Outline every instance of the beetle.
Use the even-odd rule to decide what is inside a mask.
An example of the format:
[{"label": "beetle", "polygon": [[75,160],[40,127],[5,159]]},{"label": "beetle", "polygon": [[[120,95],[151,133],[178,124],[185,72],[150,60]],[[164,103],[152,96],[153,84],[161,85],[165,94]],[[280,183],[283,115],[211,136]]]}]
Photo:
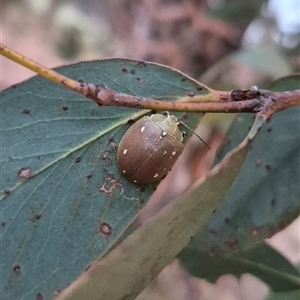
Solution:
[{"label": "beetle", "polygon": [[137,184],[147,184],[160,179],[168,173],[182,152],[184,147],[182,142],[185,134],[179,127],[180,123],[175,116],[168,114],[156,114],[143,117],[130,127],[124,135],[119,144],[117,156],[117,161],[120,172],[130,181]]}]

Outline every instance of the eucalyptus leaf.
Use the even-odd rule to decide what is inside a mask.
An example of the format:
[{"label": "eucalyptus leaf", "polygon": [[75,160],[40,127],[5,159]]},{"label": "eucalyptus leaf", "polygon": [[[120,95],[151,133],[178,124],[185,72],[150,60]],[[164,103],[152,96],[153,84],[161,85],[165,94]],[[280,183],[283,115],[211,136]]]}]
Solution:
[{"label": "eucalyptus leaf", "polygon": [[270,293],[266,299],[264,300],[299,300],[300,296],[300,289],[296,290],[287,292],[275,292]]},{"label": "eucalyptus leaf", "polygon": [[[172,262],[175,257],[197,231],[199,227],[208,220],[222,200],[243,163],[251,143],[251,138],[249,137],[235,149],[231,152],[212,170],[207,175],[206,180],[199,180],[173,202],[169,203],[164,209],[123,241],[121,245],[113,250],[103,259],[94,263],[91,268],[61,294],[56,300],[95,300],[108,299],[112,300],[125,299],[134,299],[141,290],[167,265]],[[252,139],[261,124],[261,120],[257,121],[252,131]]]},{"label": "eucalyptus leaf", "polygon": [[[39,294],[45,299],[51,299],[56,291],[63,289],[84,271],[91,262],[108,251],[136,216],[140,209],[147,201],[153,190],[151,186],[140,187],[125,180],[118,171],[116,160],[117,146],[125,131],[130,126],[126,123],[149,112],[117,107],[99,107],[92,101],[39,77],[35,77],[5,90],[1,93],[1,169],[0,186],[1,192],[0,213],[0,255],[0,293],[3,299],[35,299]],[[87,83],[102,84],[121,93],[159,99],[175,99],[186,96],[191,90],[196,94],[206,94],[210,91],[182,73],[163,66],[127,59],[111,59],[107,60],[78,63],[58,68],[57,71],[75,80],[79,79]],[[190,114],[186,122],[192,127],[196,124],[199,114]]]},{"label": "eucalyptus leaf", "polygon": [[290,262],[272,248],[265,243],[261,242],[248,249],[237,253],[233,252],[222,255],[213,256],[195,249],[187,247],[181,252],[180,257],[185,263],[185,268],[193,275],[214,282],[221,276],[227,274],[232,274],[239,277],[245,273],[250,273],[265,281],[274,291],[281,291],[300,290],[300,273]]},{"label": "eucalyptus leaf", "polygon": [[[283,229],[298,217],[300,209],[299,199],[300,195],[300,187],[297,178],[300,178],[300,141],[299,137],[300,119],[300,107],[293,107],[280,112],[273,116],[261,129],[253,143],[239,174],[216,212],[191,242],[196,248],[210,252],[220,253],[241,250],[246,248],[273,235]],[[247,134],[253,122],[253,114],[238,114],[228,134],[228,143],[221,149],[217,161],[221,160],[223,156],[241,142]],[[290,84],[286,89],[293,89]],[[296,82],[292,76],[292,82]],[[272,89],[276,90],[275,84]]]},{"label": "eucalyptus leaf", "polygon": [[[215,213],[193,238],[185,249],[178,256],[184,266],[190,269],[192,256],[185,253],[192,252],[198,257],[195,268],[199,268],[203,265],[210,269],[210,273],[204,273],[200,270],[198,274],[201,278],[209,278],[214,281],[220,273],[212,267],[216,264],[215,259],[224,263],[227,257],[236,257],[251,252],[252,247],[261,242],[266,238],[270,237],[287,226],[298,217],[300,208],[300,188],[299,184],[300,172],[300,130],[300,107],[293,107],[276,114],[262,127],[253,143],[245,161],[233,184]],[[246,135],[253,121],[253,115],[239,114],[232,126],[228,135],[228,143],[223,148],[219,155],[218,162],[231,149],[235,147]],[[275,91],[298,89],[300,75],[282,78],[285,84],[278,80],[270,87]],[[235,275],[239,276],[243,266],[242,262],[235,261],[236,267],[231,269],[225,265],[219,267]],[[259,271],[254,268],[251,272],[270,284],[274,281],[274,286],[276,281],[270,273],[270,278],[262,278]],[[233,251],[232,256],[227,254]],[[268,256],[267,251],[263,256]],[[208,267],[211,261],[211,268]],[[245,272],[250,271],[245,268]],[[208,255],[211,259],[207,260]]]}]

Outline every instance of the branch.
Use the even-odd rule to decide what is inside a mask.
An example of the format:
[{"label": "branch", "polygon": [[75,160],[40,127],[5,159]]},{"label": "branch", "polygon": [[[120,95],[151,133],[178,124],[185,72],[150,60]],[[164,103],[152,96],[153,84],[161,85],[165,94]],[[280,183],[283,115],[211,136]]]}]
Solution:
[{"label": "branch", "polygon": [[[197,102],[197,96],[191,100],[187,101],[186,98],[176,101],[161,101],[118,93],[108,88],[104,85],[98,85],[88,84],[88,90],[85,96],[95,101],[100,106],[122,106],[134,108],[159,110],[166,111],[204,112],[218,113],[223,112],[229,113],[248,112],[263,114],[267,118],[269,117],[274,113],[293,106],[300,105],[300,90],[297,90],[285,92],[273,92],[265,90],[261,90],[254,86],[247,90],[235,90],[227,92],[219,91],[212,91],[208,96],[210,99],[206,102]],[[209,102],[209,100],[216,101],[216,98],[218,102]]]},{"label": "branch", "polygon": [[[224,112],[230,113],[237,112],[254,112],[257,107],[259,107],[261,100],[254,97],[249,90],[235,90],[230,92],[218,91],[213,91],[207,95],[207,102],[198,102],[197,101],[197,96],[190,100],[183,98],[177,101],[165,101],[148,98],[139,97],[120,93],[117,92],[108,88],[104,85],[98,85],[88,84],[85,96],[93,100],[100,106],[119,106],[142,109],[146,109],[162,111],[174,111],[197,112],[213,112],[211,113]],[[241,96],[237,98],[237,94],[244,94],[243,100]],[[203,100],[203,96],[200,98]]]},{"label": "branch", "polygon": [[275,113],[288,108],[295,106],[300,105],[300,88],[299,90],[295,90],[283,92],[275,92],[265,91],[265,99],[264,104],[260,109],[258,115],[263,115],[267,118],[268,118]]},{"label": "branch", "polygon": [[247,90],[219,91],[210,89],[209,94],[199,97],[185,97],[175,101],[165,101],[122,94],[108,88],[104,84],[100,85],[96,85],[87,83],[81,83],[62,75],[35,62],[0,43],[0,54],[33,71],[49,80],[73,91],[81,94],[94,101],[100,106],[123,106],[133,108],[145,109],[161,111],[172,111],[224,113],[250,112],[262,115],[266,118],[270,117],[274,113],[290,107],[295,106],[300,104],[300,90],[284,92],[274,92],[258,89],[254,86]]},{"label": "branch", "polygon": [[34,61],[15,51],[0,43],[0,54],[17,63],[25,67],[47,79],[64,87],[79,93],[83,94],[83,85],[78,82],[60,74],[55,71],[48,68]]}]

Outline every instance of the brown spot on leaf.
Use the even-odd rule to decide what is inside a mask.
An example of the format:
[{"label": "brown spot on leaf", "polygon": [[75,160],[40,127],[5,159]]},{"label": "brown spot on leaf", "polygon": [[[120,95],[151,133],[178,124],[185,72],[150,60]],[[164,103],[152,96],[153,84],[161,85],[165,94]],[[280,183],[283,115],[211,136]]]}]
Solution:
[{"label": "brown spot on leaf", "polygon": [[183,82],[186,81],[186,78],[181,78],[182,83]]},{"label": "brown spot on leaf", "polygon": [[14,274],[19,275],[21,271],[21,267],[19,265],[15,265],[14,267],[13,265],[13,270]]},{"label": "brown spot on leaf", "polygon": [[25,109],[21,112],[24,114],[28,114],[26,115],[30,114],[30,110],[29,109]]},{"label": "brown spot on leaf", "polygon": [[238,241],[236,237],[232,235],[231,235],[225,243],[225,245],[227,249],[228,250],[230,251],[235,250],[237,245],[238,245]]},{"label": "brown spot on leaf", "polygon": [[254,228],[250,231],[250,233],[252,237],[256,237],[259,233],[258,227],[257,229],[256,227]]},{"label": "brown spot on leaf", "polygon": [[6,223],[4,222],[0,222],[0,227],[4,227]]},{"label": "brown spot on leaf", "polygon": [[44,299],[42,294],[43,293],[39,292],[36,294],[36,298],[34,299],[39,300],[43,300]]},{"label": "brown spot on leaf", "polygon": [[105,237],[107,239],[109,238],[112,230],[111,226],[107,223],[103,222],[101,222],[98,229],[100,234],[101,232]]},{"label": "brown spot on leaf", "polygon": [[274,198],[270,200],[272,201],[270,202],[271,204],[271,206],[275,206],[275,202],[276,203]]},{"label": "brown spot on leaf", "polygon": [[4,192],[5,195],[8,195],[12,192],[8,189],[5,189]]},{"label": "brown spot on leaf", "polygon": [[270,165],[266,165],[265,167],[266,171],[270,171],[271,170],[271,166]]},{"label": "brown spot on leaf", "polygon": [[81,161],[81,157],[76,157],[75,161],[76,163],[80,163]]},{"label": "brown spot on leaf", "polygon": [[84,83],[84,82],[82,78],[79,78],[78,81],[80,83]]},{"label": "brown spot on leaf", "polygon": [[114,149],[116,147],[116,143],[112,137],[111,137],[108,142],[109,142],[111,148]]},{"label": "brown spot on leaf", "polygon": [[141,60],[139,61],[138,62],[138,66],[141,67],[146,67],[147,66],[145,62]]},{"label": "brown spot on leaf", "polygon": [[68,106],[65,106],[65,105],[61,108],[65,111],[69,110],[68,109]]},{"label": "brown spot on leaf", "polygon": [[41,213],[37,213],[39,214],[36,214],[30,219],[32,223],[37,223],[35,222],[39,221],[40,217],[41,219],[42,214]]},{"label": "brown spot on leaf", "polygon": [[131,70],[130,73],[134,75],[135,73],[136,75],[136,71],[135,70]]},{"label": "brown spot on leaf", "polygon": [[40,213],[39,213],[35,215],[35,218],[37,221],[41,218],[42,214]]},{"label": "brown spot on leaf", "polygon": [[230,219],[229,218],[225,218],[224,222],[226,223],[224,224],[229,224],[230,223]]},{"label": "brown spot on leaf", "polygon": [[256,166],[260,166],[262,162],[261,161],[260,159],[256,159],[255,162]]},{"label": "brown spot on leaf", "polygon": [[128,70],[125,68],[123,68],[122,71],[124,73],[128,73]]},{"label": "brown spot on leaf", "polygon": [[91,179],[92,175],[92,173],[91,173],[87,175],[87,179]]},{"label": "brown spot on leaf", "polygon": [[109,152],[107,151],[102,151],[101,156],[101,157],[104,161],[108,156]]},{"label": "brown spot on leaf", "polygon": [[30,178],[31,176],[31,169],[28,167],[23,167],[25,168],[21,168],[18,172],[19,177],[23,180],[26,180]]},{"label": "brown spot on leaf", "polygon": [[101,154],[102,161],[103,160],[105,160],[105,163],[101,164],[104,166],[111,166],[112,164],[112,159],[109,155],[109,151],[103,151]]},{"label": "brown spot on leaf", "polygon": [[195,96],[195,92],[191,91],[186,94],[190,97],[194,97]]},{"label": "brown spot on leaf", "polygon": [[135,120],[131,119],[130,118],[127,122],[127,124],[131,125],[135,123]]},{"label": "brown spot on leaf", "polygon": [[203,87],[197,87],[197,91],[202,91],[203,89]]}]

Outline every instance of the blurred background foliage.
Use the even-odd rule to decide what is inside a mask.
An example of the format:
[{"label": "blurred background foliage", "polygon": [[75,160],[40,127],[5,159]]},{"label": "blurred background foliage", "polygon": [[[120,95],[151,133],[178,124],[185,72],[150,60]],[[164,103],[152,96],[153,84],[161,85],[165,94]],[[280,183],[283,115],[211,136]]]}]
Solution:
[{"label": "blurred background foliage", "polygon": [[[249,88],[252,84],[261,87],[270,81],[282,76],[300,71],[300,0],[263,0],[242,1],[236,0],[56,0],[1,0],[1,30],[3,43],[29,57],[47,66],[52,67],[77,61],[116,57],[129,57],[157,62],[176,68],[209,86],[218,89]],[[208,299],[236,300],[245,299],[266,299],[269,288],[252,276],[244,274],[240,280],[230,275],[222,276],[214,285],[190,276],[175,263],[165,269],[153,283],[140,295],[137,299]],[[286,256],[294,264],[299,264],[299,219],[289,227],[269,240],[269,243]],[[0,85],[1,90],[35,74],[30,71],[6,59],[1,59],[2,75]]]},{"label": "blurred background foliage", "polygon": [[[49,66],[81,60],[94,59],[116,56],[137,58],[161,63],[176,68],[197,79],[219,61],[218,67],[206,77],[216,86],[228,85],[238,87],[246,87],[250,84],[261,84],[273,78],[300,70],[299,49],[300,45],[299,22],[299,0],[282,1],[274,0],[267,1],[211,0],[89,0],[45,0],[41,1],[29,0],[2,0],[2,15],[3,41],[12,46],[17,45],[24,54],[29,53],[31,57],[37,53],[42,53],[44,61]],[[10,76],[4,76],[4,87],[9,85]],[[230,55],[239,50],[238,55]]]}]

